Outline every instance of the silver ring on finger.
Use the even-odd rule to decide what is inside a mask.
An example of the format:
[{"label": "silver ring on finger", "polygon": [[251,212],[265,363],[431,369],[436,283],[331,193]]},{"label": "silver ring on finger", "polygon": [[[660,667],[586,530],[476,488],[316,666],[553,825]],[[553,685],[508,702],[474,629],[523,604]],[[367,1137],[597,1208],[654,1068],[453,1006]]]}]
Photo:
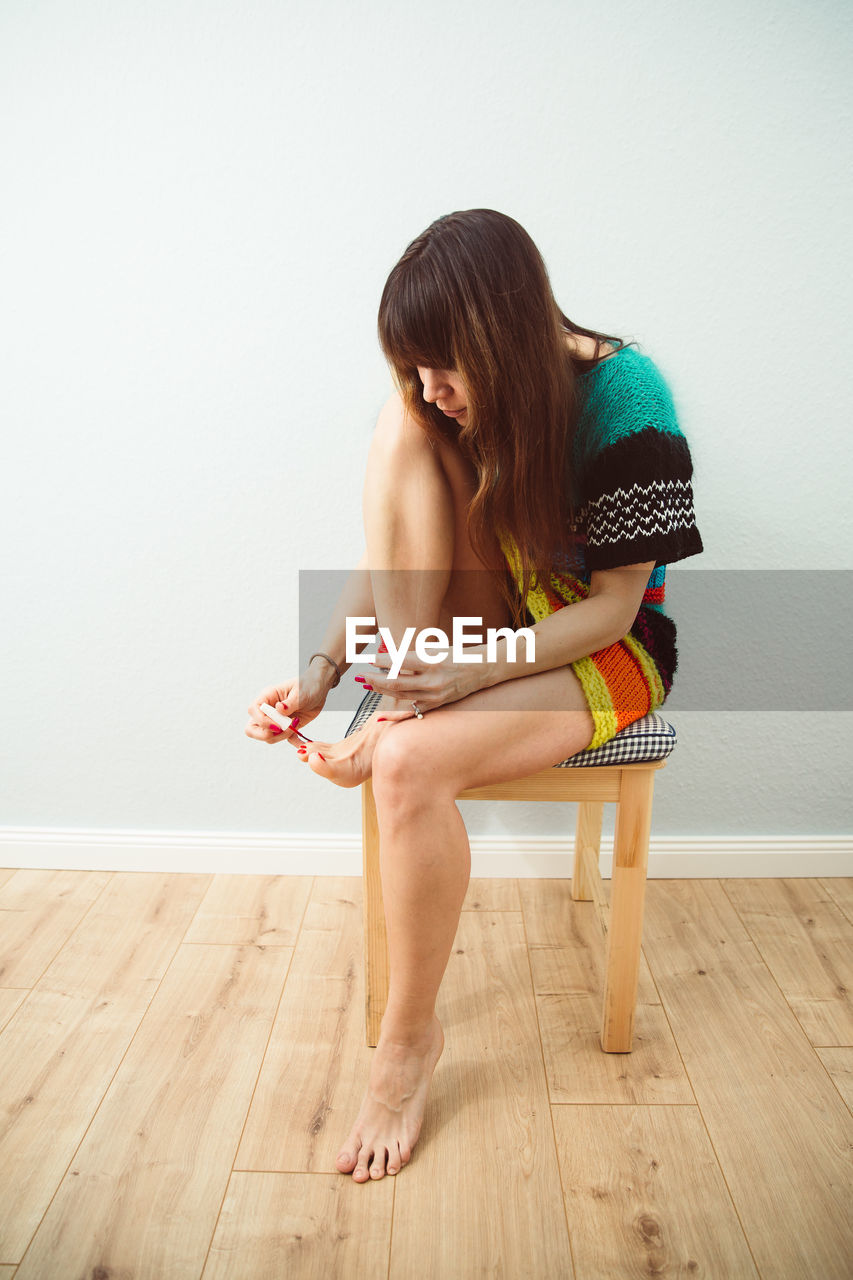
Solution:
[{"label": "silver ring on finger", "polygon": [[413,707],[416,718],[423,720],[424,714],[418,706],[417,702],[412,701],[411,705]]}]

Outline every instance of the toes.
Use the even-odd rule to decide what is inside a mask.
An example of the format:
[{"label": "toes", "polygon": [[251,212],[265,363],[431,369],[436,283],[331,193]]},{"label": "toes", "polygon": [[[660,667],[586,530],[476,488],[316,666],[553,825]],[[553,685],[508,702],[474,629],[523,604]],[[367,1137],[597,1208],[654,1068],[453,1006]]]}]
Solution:
[{"label": "toes", "polygon": [[351,1173],[354,1179],[359,1182],[380,1180],[386,1173],[395,1174],[399,1172],[401,1165],[407,1163],[411,1153],[410,1149],[402,1148],[396,1140],[387,1145],[381,1145],[377,1148],[359,1143],[342,1148],[336,1158],[336,1165],[340,1172]]},{"label": "toes", "polygon": [[351,1149],[345,1148],[338,1153],[336,1160],[336,1166],[343,1172],[352,1172],[356,1162],[356,1155]]},{"label": "toes", "polygon": [[369,1179],[370,1175],[368,1168],[368,1163],[370,1156],[369,1150],[363,1146],[360,1151],[357,1164],[353,1172],[353,1178],[359,1181],[365,1181]]}]

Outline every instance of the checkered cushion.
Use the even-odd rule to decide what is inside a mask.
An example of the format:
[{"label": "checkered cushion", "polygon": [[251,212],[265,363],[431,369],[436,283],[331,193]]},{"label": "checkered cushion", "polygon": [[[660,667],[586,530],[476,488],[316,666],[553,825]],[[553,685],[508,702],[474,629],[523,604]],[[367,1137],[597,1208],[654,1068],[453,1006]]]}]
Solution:
[{"label": "checkered cushion", "polygon": [[[671,753],[677,742],[675,729],[657,713],[652,713],[629,725],[600,747],[592,751],[582,751],[554,766],[560,768],[627,764],[662,759]],[[345,735],[349,736],[363,725],[376,708],[382,695],[374,691],[365,695]]]}]

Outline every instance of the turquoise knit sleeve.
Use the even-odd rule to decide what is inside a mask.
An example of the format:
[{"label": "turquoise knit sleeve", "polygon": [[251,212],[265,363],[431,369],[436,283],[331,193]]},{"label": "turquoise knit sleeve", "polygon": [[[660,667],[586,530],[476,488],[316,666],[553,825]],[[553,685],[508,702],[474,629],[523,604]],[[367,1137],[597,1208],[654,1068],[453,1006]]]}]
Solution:
[{"label": "turquoise knit sleeve", "polygon": [[590,571],[653,560],[659,566],[699,553],[703,548],[694,513],[692,481],[693,468],[688,444],[678,424],[673,399],[663,376],[649,358],[627,348],[605,361],[584,378],[584,402],[575,443],[575,484],[579,523],[585,535],[587,565]]}]

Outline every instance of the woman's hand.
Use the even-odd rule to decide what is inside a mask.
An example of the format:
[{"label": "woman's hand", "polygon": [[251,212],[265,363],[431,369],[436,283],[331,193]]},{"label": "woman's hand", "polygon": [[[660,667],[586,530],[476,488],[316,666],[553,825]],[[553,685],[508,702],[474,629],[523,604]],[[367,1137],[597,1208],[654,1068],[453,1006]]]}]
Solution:
[{"label": "woman's hand", "polygon": [[323,708],[330,686],[324,663],[314,663],[297,679],[283,682],[281,686],[269,686],[262,691],[248,708],[249,720],[245,730],[247,736],[266,743],[289,742],[295,745],[300,740],[296,733],[283,730],[271,720],[261,709],[260,704],[266,702],[282,714],[296,721],[298,730],[302,732],[305,726],[318,715]]},{"label": "woman's hand", "polygon": [[437,664],[426,664],[419,661],[414,654],[408,654],[396,678],[390,678],[391,656],[384,652],[378,653],[366,678],[368,684],[375,690],[401,701],[404,706],[416,701],[422,712],[463,699],[488,684],[489,665],[485,660],[485,646],[476,645],[465,649],[466,654],[478,657],[476,662],[454,663],[449,656]]}]

